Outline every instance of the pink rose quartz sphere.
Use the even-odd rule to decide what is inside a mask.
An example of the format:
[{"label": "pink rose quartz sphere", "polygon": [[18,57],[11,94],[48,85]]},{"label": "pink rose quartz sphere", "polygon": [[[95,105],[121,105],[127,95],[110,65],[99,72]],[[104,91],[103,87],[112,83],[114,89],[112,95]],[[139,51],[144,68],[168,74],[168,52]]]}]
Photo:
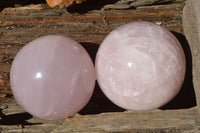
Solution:
[{"label": "pink rose quartz sphere", "polygon": [[19,51],[15,58],[11,68],[10,78],[11,82],[11,87],[16,100],[25,110],[31,114],[40,118],[51,120],[62,119],[73,115],[82,109],[88,102],[93,92],[95,83],[95,73],[94,66],[88,54],[82,46],[73,40],[67,37],[56,35],[48,35],[50,36],[45,36],[32,41]]},{"label": "pink rose quartz sphere", "polygon": [[167,30],[159,26],[149,22],[140,21],[142,22],[135,22],[124,25],[119,27],[110,33],[105,39],[102,43],[98,51],[96,58],[96,64],[95,64],[97,76],[97,80],[102,90],[108,98],[112,101],[117,105],[123,108],[130,110],[142,111],[156,109],[169,102],[179,91],[181,87],[184,80],[186,67],[185,56],[182,48],[177,39]]}]

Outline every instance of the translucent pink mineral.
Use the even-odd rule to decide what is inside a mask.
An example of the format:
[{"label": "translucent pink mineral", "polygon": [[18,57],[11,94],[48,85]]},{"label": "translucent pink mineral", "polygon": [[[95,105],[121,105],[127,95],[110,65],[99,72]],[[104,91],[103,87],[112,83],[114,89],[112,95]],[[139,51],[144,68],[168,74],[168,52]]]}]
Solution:
[{"label": "translucent pink mineral", "polygon": [[97,79],[100,86],[102,90],[108,98],[112,101],[117,105],[123,108],[130,110],[150,110],[158,108],[170,101],[179,91],[181,87],[184,80],[186,66],[185,57],[183,50],[177,39],[167,30],[159,26],[149,22],[140,21],[142,22],[135,22],[124,25],[119,27],[110,33],[105,39],[102,43],[98,51],[96,58],[96,66]]},{"label": "translucent pink mineral", "polygon": [[35,116],[45,119],[53,120],[58,119],[62,119],[67,117],[73,115],[83,108],[88,102],[93,92],[95,81],[94,67],[92,62],[88,54],[81,45],[69,38],[57,35],[49,35],[37,39],[31,42],[24,47],[20,51],[15,58],[11,68],[10,78],[11,82],[11,87],[16,100],[26,111]]}]

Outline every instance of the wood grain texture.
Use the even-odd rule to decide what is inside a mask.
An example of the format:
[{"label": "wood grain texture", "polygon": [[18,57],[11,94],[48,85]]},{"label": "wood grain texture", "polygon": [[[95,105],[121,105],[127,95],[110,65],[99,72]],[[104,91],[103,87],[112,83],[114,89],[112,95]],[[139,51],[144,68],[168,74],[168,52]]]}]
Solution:
[{"label": "wood grain texture", "polygon": [[74,117],[68,118],[65,120],[49,121],[40,119],[33,116],[27,113],[17,104],[15,100],[8,98],[7,99],[3,98],[4,104],[5,105],[9,106],[3,110],[5,117],[0,117],[0,133],[15,133],[19,132],[28,133],[55,133],[78,132],[88,132],[92,133],[97,132],[112,132],[117,133],[121,132],[130,133],[182,133],[180,132],[187,133],[198,133],[200,130],[200,120],[198,116],[198,112],[196,107],[190,109],[174,110],[157,110],[145,112],[139,112],[127,111],[111,113],[111,112],[97,114],[91,115],[86,115],[76,114]]},{"label": "wood grain texture", "polygon": [[200,5],[200,1],[198,0],[189,0],[186,2],[186,6],[184,8],[183,18],[184,30],[185,35],[189,42],[191,48],[193,59],[193,80],[196,94],[198,106],[200,111],[200,76],[199,78],[200,72],[200,51],[200,13],[199,15],[200,9],[199,10]]},{"label": "wood grain texture", "polygon": [[77,116],[72,118],[66,119],[64,123],[53,131],[52,133],[78,132],[149,132],[177,132],[190,131],[194,129],[194,127],[198,129],[200,128],[199,125],[199,119],[196,117],[198,113],[196,108],[191,108],[193,109],[183,110],[173,110],[163,111],[157,110],[146,112],[135,112],[129,111],[131,112],[115,113],[108,113],[96,115]]}]

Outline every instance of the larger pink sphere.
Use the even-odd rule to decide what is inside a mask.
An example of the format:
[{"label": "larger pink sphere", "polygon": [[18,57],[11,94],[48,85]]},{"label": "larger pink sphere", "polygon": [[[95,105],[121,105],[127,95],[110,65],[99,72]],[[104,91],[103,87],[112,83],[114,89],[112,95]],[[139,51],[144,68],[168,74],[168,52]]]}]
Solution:
[{"label": "larger pink sphere", "polygon": [[102,90],[109,99],[119,106],[126,109],[133,110],[150,110],[158,108],[170,101],[179,91],[181,87],[184,80],[186,67],[185,56],[182,48],[177,39],[167,30],[159,26],[149,22],[140,21],[142,22],[135,22],[124,25],[119,27],[110,33],[105,39],[102,43],[98,51],[96,58],[96,65],[97,79],[100,86]]},{"label": "larger pink sphere", "polygon": [[11,87],[16,100],[26,111],[35,116],[45,119],[53,120],[58,119],[62,119],[67,117],[73,115],[83,108],[88,102],[93,92],[95,81],[95,76],[94,67],[92,62],[88,54],[81,45],[69,38],[63,36],[55,35],[49,35],[37,39],[31,42],[24,47],[16,56],[12,65],[11,70],[10,77],[11,83]]}]

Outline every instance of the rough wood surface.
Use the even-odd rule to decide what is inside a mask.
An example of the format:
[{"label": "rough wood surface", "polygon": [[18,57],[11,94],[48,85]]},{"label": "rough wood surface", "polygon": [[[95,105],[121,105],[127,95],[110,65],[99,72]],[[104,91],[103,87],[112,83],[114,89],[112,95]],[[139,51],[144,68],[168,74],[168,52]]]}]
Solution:
[{"label": "rough wood surface", "polygon": [[158,110],[146,112],[135,112],[129,111],[131,112],[115,113],[108,113],[97,115],[75,116],[77,117],[66,119],[65,121],[62,125],[55,129],[52,133],[78,132],[149,132],[183,132],[190,131],[190,132],[195,128],[199,130],[200,129],[199,122],[199,117],[195,117],[199,114],[196,108],[191,108],[193,109],[183,110],[174,110],[162,111]]},{"label": "rough wood surface", "polygon": [[137,8],[141,6],[147,6],[159,4],[163,4],[176,2],[176,0],[119,0],[119,1],[113,4],[110,4],[106,5],[102,8],[103,10],[114,9],[126,9]]},{"label": "rough wood surface", "polygon": [[65,120],[49,121],[44,120],[34,117],[27,113],[17,104],[15,100],[8,98],[3,98],[4,103],[3,105],[7,104],[7,108],[3,110],[4,117],[0,117],[0,132],[3,133],[55,133],[78,132],[109,132],[144,133],[182,133],[180,132],[187,133],[200,133],[200,120],[198,116],[198,111],[196,107],[190,109],[174,110],[157,110],[145,112],[141,112],[125,111],[112,113],[110,112],[98,114],[88,115],[81,115],[80,113],[72,117]]},{"label": "rough wood surface", "polygon": [[184,8],[183,18],[184,30],[186,37],[188,40],[192,51],[193,61],[193,78],[194,84],[197,100],[198,105],[200,111],[200,108],[200,71],[200,34],[200,1],[198,0],[189,0],[186,2],[186,6]]},{"label": "rough wood surface", "polygon": [[[134,9],[123,8],[123,10],[112,10],[117,8],[111,8],[111,10],[100,10],[107,4],[111,4],[106,1],[105,4],[84,6],[78,5],[69,9],[51,9],[45,4],[33,5],[11,8],[4,8],[0,13],[0,98],[1,120],[7,119],[12,116],[16,117],[23,118],[23,122],[17,122],[13,124],[0,124],[0,132],[43,132],[51,132],[54,128],[54,132],[79,132],[83,131],[88,132],[98,132],[102,131],[115,132],[185,132],[195,132],[200,130],[196,108],[188,109],[195,106],[195,98],[193,88],[191,70],[191,62],[190,51],[184,38],[182,22],[182,11],[184,4],[184,0],[176,0],[176,1],[164,4],[149,5],[147,6],[141,5]],[[19,49],[32,40],[44,35],[51,34],[59,34],[71,37],[82,44],[89,53],[94,61],[95,56],[99,45],[105,36],[113,29],[123,24],[139,20],[150,21],[166,28],[174,33],[182,43],[187,54],[187,66],[186,79],[183,86],[184,86],[177,98],[161,109],[181,109],[179,110],[154,111],[143,113],[127,112],[111,103],[103,94],[97,85],[96,85],[94,94],[89,104],[76,116],[66,120],[64,124],[55,129],[58,125],[53,122],[39,120],[25,113],[13,100],[9,82],[9,74],[11,63]],[[32,124],[23,123],[24,119],[29,122],[29,117]],[[86,5],[91,3],[90,2],[96,0],[87,0]],[[82,126],[77,124],[77,123],[82,124]]]}]

